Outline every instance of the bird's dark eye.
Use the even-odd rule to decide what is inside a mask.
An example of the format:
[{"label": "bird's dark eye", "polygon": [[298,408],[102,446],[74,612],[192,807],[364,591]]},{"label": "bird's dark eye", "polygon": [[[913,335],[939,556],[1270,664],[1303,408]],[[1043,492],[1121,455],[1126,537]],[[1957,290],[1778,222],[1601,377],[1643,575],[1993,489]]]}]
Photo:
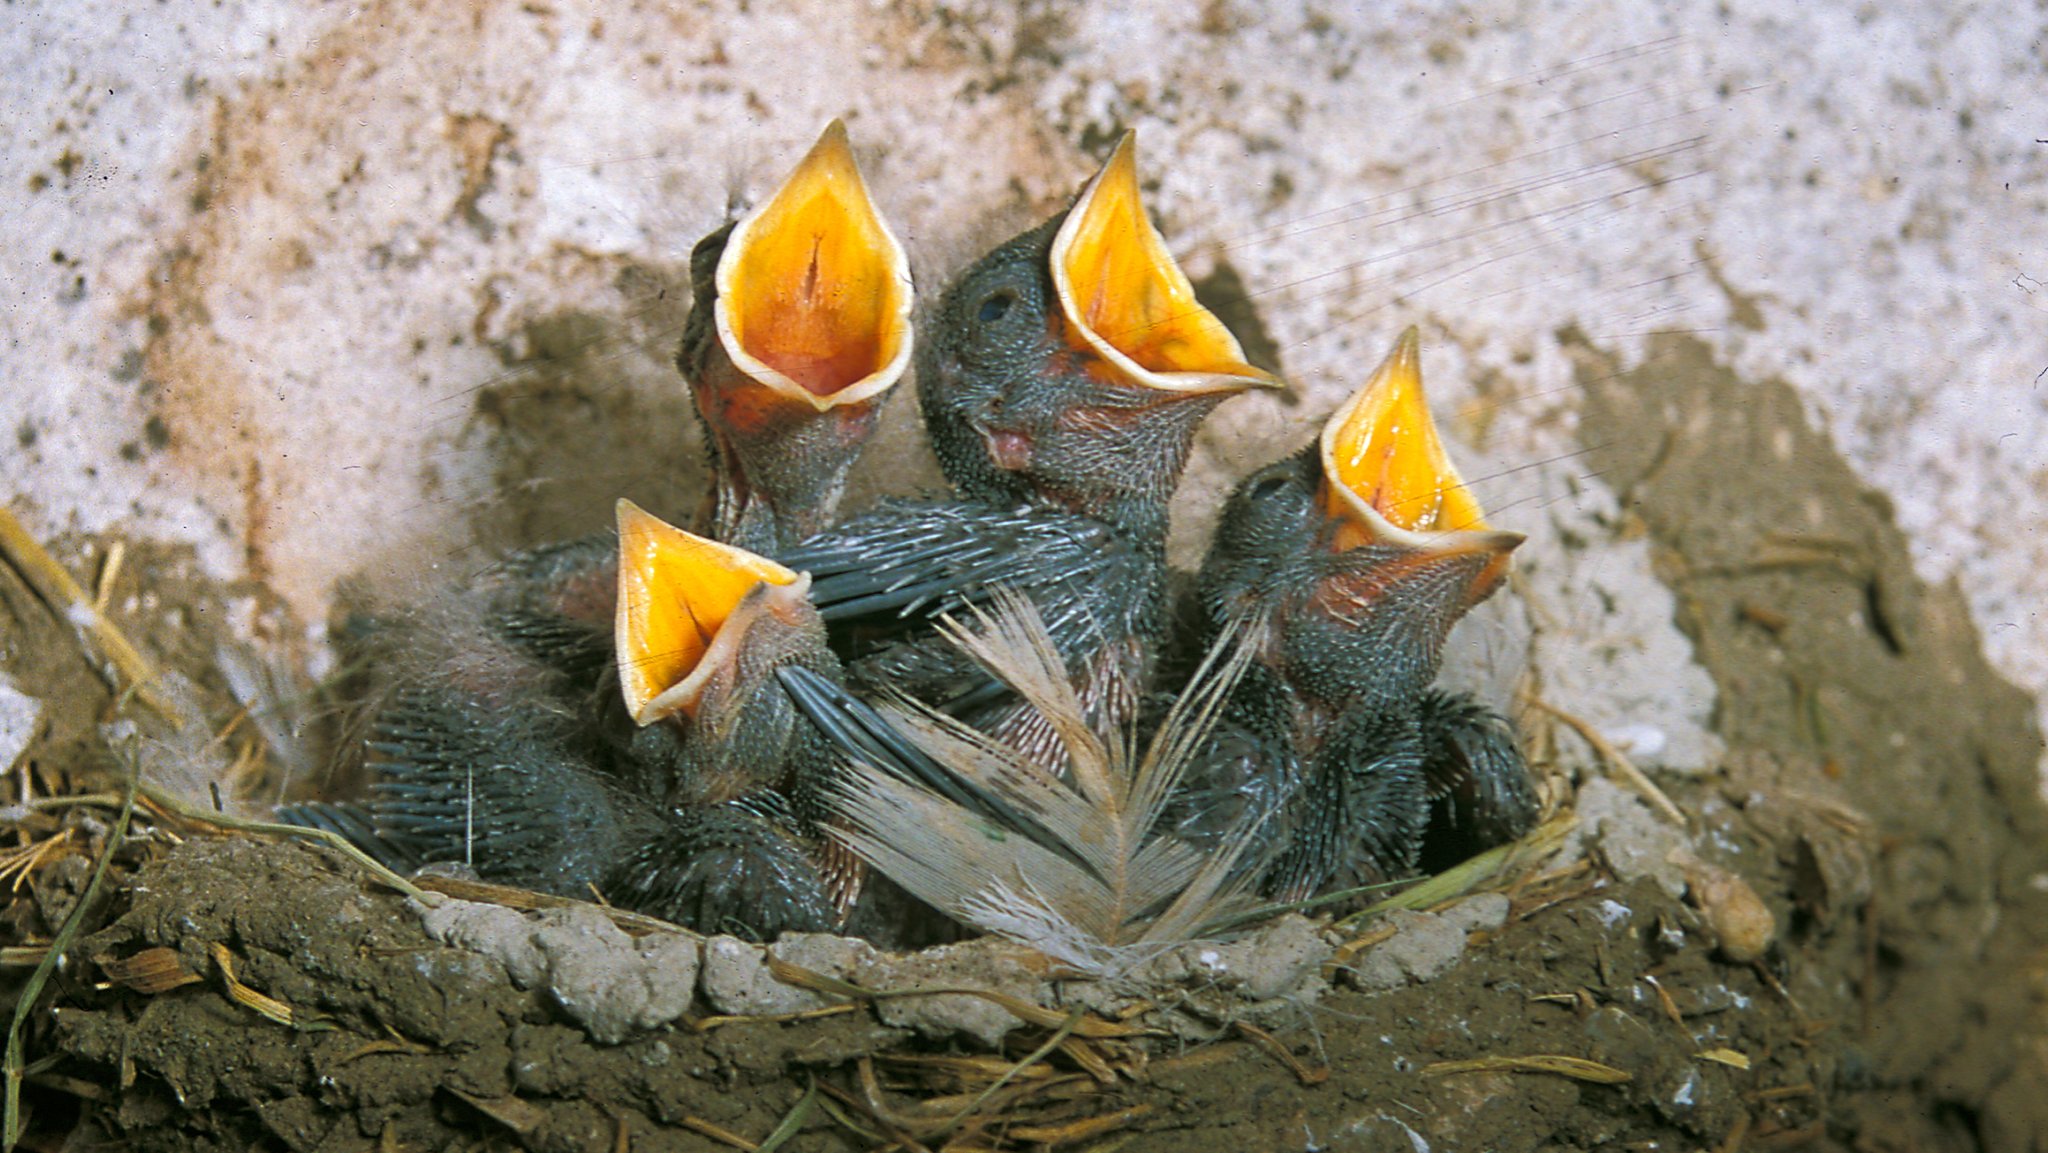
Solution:
[{"label": "bird's dark eye", "polygon": [[1281,476],[1267,476],[1255,481],[1249,491],[1249,496],[1255,500],[1264,500],[1275,496],[1288,486],[1288,478]]},{"label": "bird's dark eye", "polygon": [[1006,290],[992,294],[983,300],[978,309],[978,320],[983,323],[993,323],[1006,315],[1015,300],[1014,294]]}]

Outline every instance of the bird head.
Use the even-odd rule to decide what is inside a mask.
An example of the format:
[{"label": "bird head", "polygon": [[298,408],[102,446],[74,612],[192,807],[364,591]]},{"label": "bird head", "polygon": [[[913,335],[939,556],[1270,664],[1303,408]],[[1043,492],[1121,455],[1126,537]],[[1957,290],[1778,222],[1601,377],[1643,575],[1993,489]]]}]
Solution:
[{"label": "bird head", "polygon": [[766,203],[701,241],[692,256],[694,302],[678,361],[718,454],[717,535],[764,551],[799,539],[829,523],[850,467],[874,426],[884,394],[900,379],[912,356],[912,287],[906,254],[872,203],[841,123],[836,120]]},{"label": "bird head", "polygon": [[1253,474],[1232,494],[1202,572],[1202,589],[1213,618],[1249,620],[1270,664],[1295,686],[1323,699],[1345,701],[1366,693],[1419,691],[1435,678],[1444,638],[1453,624],[1500,586],[1522,534],[1492,528],[1450,459],[1423,397],[1417,331],[1411,327],[1362,388],[1331,416],[1315,446]]},{"label": "bird head", "polygon": [[824,651],[824,626],[808,599],[809,579],[759,555],[677,529],[625,499],[617,507],[620,556],[616,625],[617,670],[626,710],[636,724],[645,727],[665,722],[715,730],[731,724],[754,694],[781,692],[770,674],[777,665]]},{"label": "bird head", "polygon": [[1044,501],[1148,535],[1164,533],[1166,502],[1178,481],[1197,423],[1223,399],[1248,389],[1281,387],[1274,376],[1247,363],[1239,343],[1196,297],[1191,284],[1144,212],[1139,193],[1133,134],[1127,134],[1066,213],[1005,243],[976,262],[944,293],[919,360],[920,399],[933,445],[950,479],[963,494],[984,499]]}]

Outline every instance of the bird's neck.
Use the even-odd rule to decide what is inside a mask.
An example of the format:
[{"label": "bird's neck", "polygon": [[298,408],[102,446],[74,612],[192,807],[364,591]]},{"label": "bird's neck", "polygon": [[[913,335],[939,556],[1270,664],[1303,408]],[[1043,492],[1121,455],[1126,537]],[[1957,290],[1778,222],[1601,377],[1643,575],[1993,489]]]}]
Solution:
[{"label": "bird's neck", "polygon": [[1147,556],[1163,559],[1169,522],[1169,495],[1136,487],[1117,489],[1107,485],[1098,485],[1085,492],[1070,494],[1051,492],[1042,494],[1041,498],[1069,511],[1107,525],[1132,548]]},{"label": "bird's neck", "polygon": [[1119,404],[1076,409],[1091,414],[1088,436],[1076,438],[1049,454],[1048,464],[1025,479],[1039,499],[1110,526],[1133,547],[1152,555],[1164,557],[1171,500],[1186,467],[1197,427],[1218,402],[1216,397],[1176,397],[1138,409]]}]

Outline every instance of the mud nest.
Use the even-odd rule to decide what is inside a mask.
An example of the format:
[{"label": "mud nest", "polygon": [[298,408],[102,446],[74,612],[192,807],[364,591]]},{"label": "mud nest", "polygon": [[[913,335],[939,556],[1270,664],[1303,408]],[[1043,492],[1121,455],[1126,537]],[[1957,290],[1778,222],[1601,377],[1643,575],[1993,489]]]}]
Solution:
[{"label": "mud nest", "polygon": [[[1806,427],[1789,388],[1738,381],[1692,345],[1676,344],[1651,374],[1586,359],[1585,442],[1616,447],[1604,465],[1678,595],[1678,617],[1720,689],[1717,729],[1731,751],[1713,772],[1639,784],[1585,769],[1572,811],[1517,854],[1343,923],[1292,917],[1239,941],[1172,951],[1118,984],[1072,980],[1026,950],[979,941],[901,957],[835,938],[794,936],[771,947],[680,933],[594,906],[442,881],[428,894],[328,845],[226,827],[225,819],[139,800],[123,815],[144,737],[181,740],[216,758],[269,756],[260,724],[233,715],[234,685],[205,629],[172,630],[144,609],[108,615],[152,660],[191,678],[184,736],[104,681],[38,579],[0,571],[10,679],[33,703],[8,815],[6,980],[18,1002],[8,1060],[11,1118],[27,1148],[115,1140],[141,1148],[1174,1148],[1687,1148],[2028,1149],[2048,1143],[2044,834],[2027,701],[1988,671],[1955,590],[1918,585],[1888,511]],[[105,604],[142,589],[206,622],[237,595],[194,576],[188,557],[136,545]],[[1535,709],[1527,735],[1538,760],[1600,766],[1587,734]],[[109,541],[57,541],[60,557],[103,556]],[[1827,532],[1787,534],[1820,503]]]}]

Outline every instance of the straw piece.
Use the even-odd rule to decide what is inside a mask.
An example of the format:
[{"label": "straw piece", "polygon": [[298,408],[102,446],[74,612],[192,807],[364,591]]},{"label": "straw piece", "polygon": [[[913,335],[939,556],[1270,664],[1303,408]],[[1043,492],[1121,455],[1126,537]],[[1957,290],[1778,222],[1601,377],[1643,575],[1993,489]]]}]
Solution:
[{"label": "straw piece", "polygon": [[[158,671],[95,605],[94,599],[29,533],[9,510],[0,506],[0,553],[59,618],[72,627],[73,633],[94,663],[118,693],[126,682],[136,697],[177,729],[184,725],[179,713],[152,687]],[[118,677],[108,676],[108,665]]]}]

